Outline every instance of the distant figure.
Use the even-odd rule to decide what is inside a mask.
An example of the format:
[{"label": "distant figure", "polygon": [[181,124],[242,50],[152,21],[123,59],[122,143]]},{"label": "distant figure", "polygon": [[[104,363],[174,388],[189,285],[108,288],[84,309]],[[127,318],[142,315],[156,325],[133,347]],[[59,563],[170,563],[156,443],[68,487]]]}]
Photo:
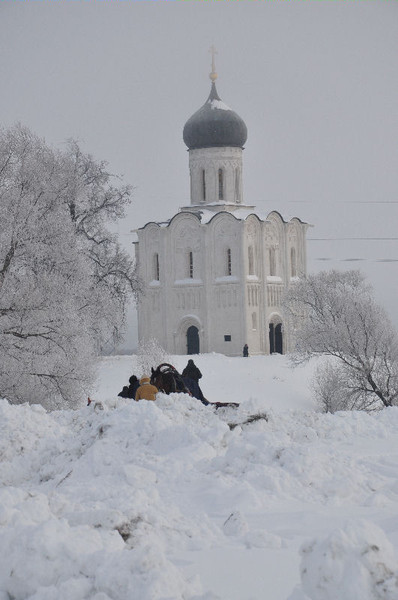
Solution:
[{"label": "distant figure", "polygon": [[243,357],[248,357],[249,355],[249,349],[247,344],[245,344],[243,348]]},{"label": "distant figure", "polygon": [[133,374],[129,379],[129,386],[124,386],[122,390],[118,395],[119,397],[135,399],[135,395],[138,388],[140,384],[137,377]]},{"label": "distant figure", "polygon": [[187,366],[183,369],[182,376],[185,384],[188,388],[192,395],[194,397],[200,400],[203,404],[207,405],[209,403],[204,396],[198,382],[202,376],[201,372],[192,359],[189,359]]},{"label": "distant figure", "polygon": [[142,376],[140,380],[140,384],[135,394],[135,400],[138,401],[142,399],[153,401],[156,399],[156,395],[159,389],[150,383],[150,378],[146,376]]}]

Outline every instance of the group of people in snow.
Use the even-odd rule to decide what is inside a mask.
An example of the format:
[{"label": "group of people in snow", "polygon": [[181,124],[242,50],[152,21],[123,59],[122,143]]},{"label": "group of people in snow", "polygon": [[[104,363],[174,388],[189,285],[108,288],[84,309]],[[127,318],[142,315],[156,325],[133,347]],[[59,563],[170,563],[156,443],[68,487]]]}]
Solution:
[{"label": "group of people in snow", "polygon": [[137,401],[141,399],[151,400],[155,400],[156,395],[159,391],[155,386],[150,383],[150,378],[146,376],[141,377],[139,381],[136,375],[132,375],[129,379],[129,386],[124,386],[122,390],[118,395],[120,397],[133,399]]},{"label": "group of people in snow", "polygon": [[[145,375],[140,378],[140,380],[133,374],[129,379],[129,385],[124,387],[118,395],[120,397],[133,399],[137,401],[143,399],[154,401],[159,390],[155,385],[151,384],[149,377]],[[182,373],[182,377],[186,386],[194,397],[198,399],[204,404],[208,404],[208,402],[204,396],[198,382],[203,377],[201,372],[192,359],[189,359],[187,364]]]}]

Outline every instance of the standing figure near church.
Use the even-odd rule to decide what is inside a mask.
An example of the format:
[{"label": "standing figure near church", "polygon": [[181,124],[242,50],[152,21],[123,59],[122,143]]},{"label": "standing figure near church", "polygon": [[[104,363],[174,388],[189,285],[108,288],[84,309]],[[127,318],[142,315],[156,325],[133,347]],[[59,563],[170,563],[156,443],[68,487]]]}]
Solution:
[{"label": "standing figure near church", "polygon": [[249,349],[247,344],[245,344],[243,348],[243,357],[248,357],[249,355]]}]

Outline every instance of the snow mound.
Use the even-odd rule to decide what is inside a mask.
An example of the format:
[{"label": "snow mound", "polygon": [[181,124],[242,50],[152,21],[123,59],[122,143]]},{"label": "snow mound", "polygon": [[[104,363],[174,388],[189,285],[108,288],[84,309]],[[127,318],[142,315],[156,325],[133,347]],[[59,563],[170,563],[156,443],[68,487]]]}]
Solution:
[{"label": "snow mound", "polygon": [[[240,407],[214,409],[184,394],[159,395],[156,402],[136,402],[116,396],[137,366],[134,357],[108,357],[102,360],[97,391],[90,394],[94,402],[79,409],[47,412],[38,405],[14,405],[0,399],[0,600],[238,600],[286,600],[290,594],[292,600],[396,600],[396,558],[385,536],[398,549],[398,406],[374,414],[354,413],[323,414],[314,411],[305,389],[311,370],[291,371],[285,357],[228,358],[217,355],[201,355],[194,358],[203,374],[203,390],[210,400],[240,402]],[[186,357],[171,358],[179,370],[186,364]],[[319,540],[305,545],[301,557],[298,550],[307,539]],[[358,517],[376,525],[356,525]]]},{"label": "snow mound", "polygon": [[296,589],[290,600],[337,600],[351,600],[355,599],[368,600],[396,600],[398,596],[398,561],[393,547],[382,530],[370,521],[349,522],[345,528],[335,530],[324,540],[314,540],[302,546],[301,551],[302,558],[301,567],[301,587]]}]

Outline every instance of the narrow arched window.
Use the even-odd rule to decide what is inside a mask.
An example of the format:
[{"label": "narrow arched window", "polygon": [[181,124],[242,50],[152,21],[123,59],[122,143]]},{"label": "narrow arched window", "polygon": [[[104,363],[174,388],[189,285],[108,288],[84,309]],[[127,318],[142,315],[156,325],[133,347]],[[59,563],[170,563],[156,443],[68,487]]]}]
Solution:
[{"label": "narrow arched window", "polygon": [[249,246],[248,249],[248,261],[249,275],[254,275],[254,259],[253,246]]},{"label": "narrow arched window", "polygon": [[205,201],[206,199],[206,180],[205,169],[202,169],[202,200]]},{"label": "narrow arched window", "polygon": [[240,170],[236,169],[235,174],[235,196],[236,202],[240,203],[240,182],[239,171]]},{"label": "narrow arched window", "polygon": [[296,277],[297,275],[297,268],[296,255],[296,251],[294,247],[292,247],[291,250],[291,277]]},{"label": "narrow arched window", "polygon": [[252,314],[252,329],[255,330],[257,329],[257,314],[258,313],[254,312]]},{"label": "narrow arched window", "polygon": [[188,255],[188,274],[189,278],[193,278],[193,253],[191,250]]},{"label": "narrow arched window", "polygon": [[153,279],[159,281],[160,277],[159,258],[158,252],[154,254],[153,267]]},{"label": "narrow arched window", "polygon": [[232,275],[232,263],[231,254],[231,250],[229,247],[227,250],[227,275],[230,276]]},{"label": "narrow arched window", "polygon": [[275,248],[270,248],[269,251],[269,265],[270,275],[272,276],[276,275],[276,265]]},{"label": "narrow arched window", "polygon": [[223,169],[219,169],[218,172],[218,196],[219,200],[223,200],[224,198],[224,178]]}]

